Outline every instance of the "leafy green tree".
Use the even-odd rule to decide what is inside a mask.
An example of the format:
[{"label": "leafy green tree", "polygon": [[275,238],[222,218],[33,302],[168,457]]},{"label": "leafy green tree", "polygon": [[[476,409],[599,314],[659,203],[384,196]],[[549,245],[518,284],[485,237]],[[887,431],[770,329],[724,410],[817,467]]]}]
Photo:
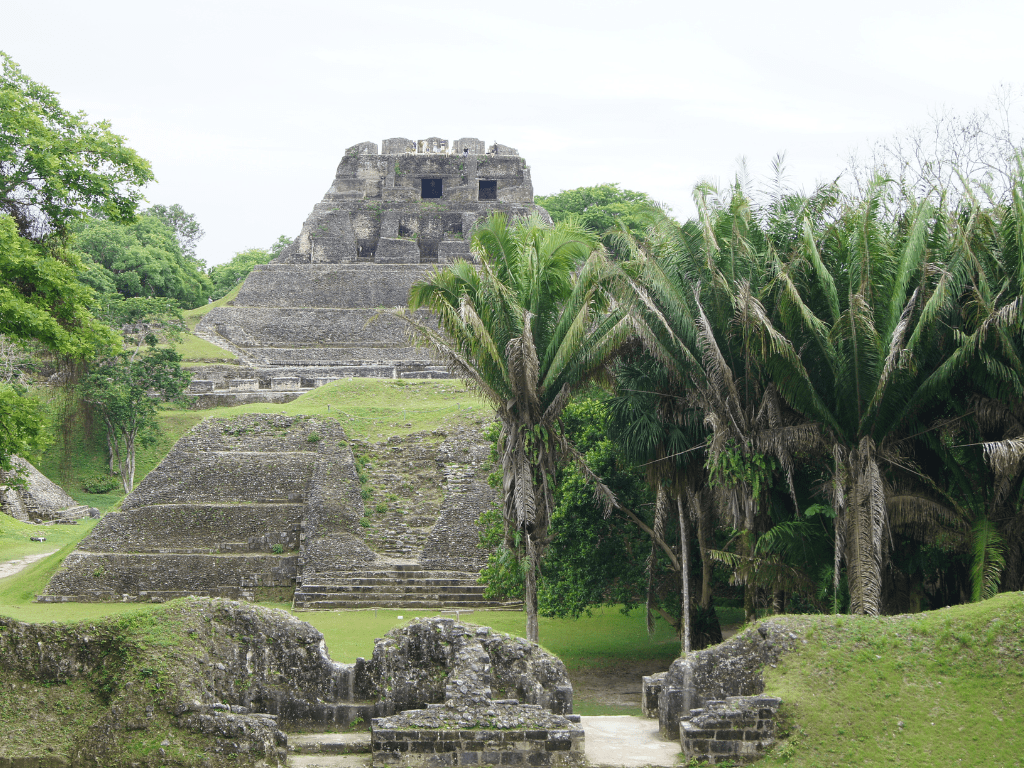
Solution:
[{"label": "leafy green tree", "polygon": [[178,203],[170,206],[155,205],[143,211],[143,215],[152,216],[159,219],[172,228],[175,232],[180,247],[183,254],[193,261],[200,270],[205,270],[205,263],[201,260],[197,259],[195,249],[197,243],[206,233],[199,224],[194,214],[188,213]]},{"label": "leafy green tree", "polygon": [[89,213],[101,214],[114,221],[130,221],[142,196],[141,188],[153,179],[150,165],[126,145],[124,138],[112,133],[107,122],[90,123],[83,113],[71,113],[62,108],[54,92],[26,76],[7,54],[0,52],[0,211],[12,219],[20,236],[29,240],[59,243],[67,236],[71,223]]},{"label": "leafy green tree", "polygon": [[215,266],[210,269],[209,275],[213,285],[213,291],[212,298],[216,300],[224,296],[244,281],[247,276],[257,265],[266,264],[278,257],[285,248],[293,241],[282,234],[269,249],[251,248],[236,253],[234,257],[227,263]]},{"label": "leafy green tree", "polygon": [[156,412],[160,401],[182,403],[183,393],[190,383],[191,374],[182,368],[180,355],[172,348],[156,348],[156,337],[149,336],[142,348],[125,351],[96,363],[80,383],[82,399],[93,407],[105,426],[113,464],[116,468],[126,494],[131,492],[134,482],[137,445],[149,438],[156,427]]},{"label": "leafy green tree", "polygon": [[535,218],[509,223],[504,213],[493,214],[474,231],[473,248],[483,261],[479,268],[461,260],[434,273],[412,287],[409,308],[415,310],[424,307],[434,311],[441,331],[407,317],[415,331],[459,375],[463,376],[495,409],[501,428],[498,447],[502,470],[503,519],[508,549],[522,548],[528,638],[538,639],[538,568],[548,545],[549,526],[554,506],[553,489],[559,464],[567,457],[576,455],[561,431],[560,417],[574,391],[604,372],[603,364],[618,348],[629,332],[629,321],[616,310],[608,314],[605,288],[616,272],[590,231],[574,222],[564,222],[548,228]]},{"label": "leafy green tree", "polygon": [[206,302],[212,290],[210,281],[193,260],[182,253],[174,230],[157,216],[141,216],[128,225],[101,219],[90,219],[76,224],[73,244],[87,266],[86,278],[96,286],[112,283],[120,294],[127,297],[147,296],[172,298],[186,308],[194,308]]},{"label": "leafy green tree", "polygon": [[615,251],[615,243],[608,233],[614,230],[624,229],[632,234],[633,238],[641,239],[650,221],[650,209],[660,207],[647,194],[622,188],[616,183],[574,189],[547,196],[535,196],[535,203],[545,209],[556,224],[575,217],[584,225],[600,234],[604,243],[610,250]]},{"label": "leafy green tree", "polygon": [[[49,248],[20,236],[15,221],[8,215],[0,215],[0,334],[14,342],[33,340],[63,359],[81,360],[117,345],[117,336],[92,315],[93,293],[76,279],[80,266],[75,258],[62,251],[58,257]],[[42,404],[17,380],[0,380],[0,468],[10,469],[9,458],[17,454],[29,456],[41,449],[48,441],[48,432]]]}]

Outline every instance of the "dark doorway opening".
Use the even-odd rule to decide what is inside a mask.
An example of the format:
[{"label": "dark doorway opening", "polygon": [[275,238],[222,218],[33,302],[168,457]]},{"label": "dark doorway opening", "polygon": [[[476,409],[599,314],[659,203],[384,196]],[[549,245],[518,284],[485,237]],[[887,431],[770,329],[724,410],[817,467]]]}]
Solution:
[{"label": "dark doorway opening", "polygon": [[497,201],[497,184],[496,180],[480,180],[479,185],[478,200],[490,200]]},{"label": "dark doorway opening", "polygon": [[420,253],[420,263],[438,263],[439,242],[435,240],[421,240],[418,242]]},{"label": "dark doorway opening", "polygon": [[442,179],[436,178],[423,178],[421,181],[421,198],[426,199],[437,199],[442,197]]}]

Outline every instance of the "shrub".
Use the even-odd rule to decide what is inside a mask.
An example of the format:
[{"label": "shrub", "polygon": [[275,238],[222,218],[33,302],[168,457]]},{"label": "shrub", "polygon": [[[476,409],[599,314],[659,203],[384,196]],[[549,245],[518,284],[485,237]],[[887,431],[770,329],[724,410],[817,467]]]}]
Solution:
[{"label": "shrub", "polygon": [[91,494],[104,494],[115,490],[121,487],[119,480],[111,476],[99,475],[84,480],[81,485],[84,491]]}]

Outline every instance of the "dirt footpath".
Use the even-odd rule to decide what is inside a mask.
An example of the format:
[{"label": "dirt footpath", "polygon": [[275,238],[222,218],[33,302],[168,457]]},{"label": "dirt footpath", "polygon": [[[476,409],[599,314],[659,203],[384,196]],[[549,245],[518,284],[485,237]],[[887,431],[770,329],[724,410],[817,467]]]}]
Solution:
[{"label": "dirt footpath", "polygon": [[32,563],[54,554],[58,550],[53,550],[48,552],[35,554],[26,556],[20,559],[0,563],[0,578],[14,575]]}]

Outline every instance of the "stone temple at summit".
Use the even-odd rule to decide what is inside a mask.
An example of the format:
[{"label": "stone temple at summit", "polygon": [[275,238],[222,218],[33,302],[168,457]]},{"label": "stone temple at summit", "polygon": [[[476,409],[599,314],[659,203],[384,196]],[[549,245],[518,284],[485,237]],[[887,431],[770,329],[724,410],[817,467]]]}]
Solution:
[{"label": "stone temple at summit", "polygon": [[472,260],[469,243],[474,222],[497,210],[514,217],[548,214],[534,204],[530,168],[514,148],[470,138],[455,141],[433,138],[417,141],[394,137],[383,141],[381,150],[371,141],[347,148],[329,190],[307,218],[297,239],[272,263],[254,269],[230,306],[213,308],[197,327],[196,334],[237,354],[241,365],[207,366],[196,371],[191,393],[212,406],[225,400],[268,399],[350,376],[398,378],[440,377],[448,375],[432,361],[427,350],[409,345],[402,323],[381,315],[369,323],[380,308],[406,305],[411,285],[433,268],[460,259]]}]

